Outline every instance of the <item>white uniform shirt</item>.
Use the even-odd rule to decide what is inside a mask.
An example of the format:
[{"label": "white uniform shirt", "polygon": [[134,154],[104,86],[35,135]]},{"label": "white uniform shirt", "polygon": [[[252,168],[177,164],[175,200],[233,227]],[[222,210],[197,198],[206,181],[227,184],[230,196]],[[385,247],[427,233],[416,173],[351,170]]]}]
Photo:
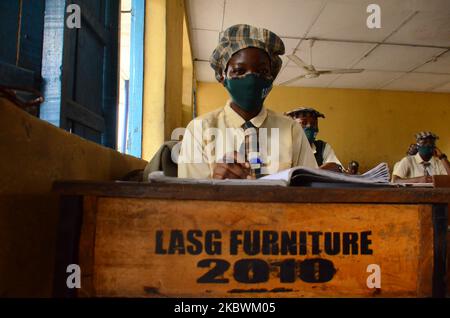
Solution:
[{"label": "white uniform shirt", "polygon": [[[334,151],[334,150],[329,143],[326,143],[326,144],[323,151],[323,164],[329,163],[332,162],[337,164],[343,167],[343,166],[337,157]],[[311,146],[312,149],[314,154],[316,154],[316,147],[314,143]]]},{"label": "white uniform shirt", "polygon": [[425,176],[425,168],[430,176],[437,175],[448,175],[443,164],[440,160],[433,156],[429,161],[430,165],[427,167],[424,166],[424,161],[421,157],[419,153],[415,154],[417,155],[404,157],[394,168],[393,175],[403,179],[407,179],[412,178],[421,177]]},{"label": "white uniform shirt", "polygon": [[[228,153],[230,148],[228,137],[223,144],[221,153],[217,149],[221,146],[206,132],[212,129],[220,132],[223,136],[227,135],[227,128],[235,128],[235,137],[241,144],[244,139],[244,131],[241,127],[246,121],[232,109],[229,100],[225,107],[196,118],[188,124],[182,143],[178,165],[178,177],[183,178],[205,179],[212,178],[215,164],[222,160],[224,151]],[[308,141],[301,127],[293,120],[263,107],[259,114],[251,120],[252,124],[259,129],[261,135],[262,128],[266,128],[268,154],[272,159],[271,147],[272,141],[277,143],[279,154],[277,163],[267,167],[267,174],[275,173],[296,166],[303,166],[313,168],[318,168],[316,161]],[[193,162],[191,159],[195,157],[194,151],[202,156],[200,161]],[[275,133],[272,128],[279,132],[277,139]]]}]

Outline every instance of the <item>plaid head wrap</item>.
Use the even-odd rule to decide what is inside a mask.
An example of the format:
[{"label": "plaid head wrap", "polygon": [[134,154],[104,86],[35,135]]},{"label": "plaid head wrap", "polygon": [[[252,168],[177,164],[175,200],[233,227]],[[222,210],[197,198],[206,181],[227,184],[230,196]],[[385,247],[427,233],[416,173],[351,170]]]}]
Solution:
[{"label": "plaid head wrap", "polygon": [[237,52],[243,49],[250,47],[260,48],[266,52],[270,58],[271,62],[271,70],[273,78],[275,79],[281,69],[282,61],[279,55],[283,55],[285,52],[284,42],[274,33],[266,29],[259,28],[244,24],[239,24],[230,27],[224,31],[218,45],[210,58],[210,66],[214,69],[216,78],[219,82],[222,75],[231,57]]},{"label": "plaid head wrap", "polygon": [[418,142],[425,139],[430,138],[436,140],[440,138],[435,134],[429,131],[423,131],[418,133],[417,133],[415,137],[416,137],[416,141]]}]

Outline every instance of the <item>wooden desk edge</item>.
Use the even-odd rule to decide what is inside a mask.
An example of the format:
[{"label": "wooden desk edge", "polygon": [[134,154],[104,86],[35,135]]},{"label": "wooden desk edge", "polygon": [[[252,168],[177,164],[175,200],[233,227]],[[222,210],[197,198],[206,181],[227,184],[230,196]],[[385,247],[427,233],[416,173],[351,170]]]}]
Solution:
[{"label": "wooden desk edge", "polygon": [[140,182],[106,182],[84,181],[58,181],[53,184],[53,191],[64,196],[89,196],[112,197],[147,198],[160,199],[199,200],[262,202],[316,203],[375,203],[418,204],[450,204],[450,188],[336,188],[324,189],[300,187],[267,186],[225,185],[144,183]]},{"label": "wooden desk edge", "polygon": [[[63,196],[61,211],[66,224],[76,224],[67,232],[67,227],[61,226],[61,238],[69,238],[59,240],[61,245],[58,250],[65,252],[56,256],[54,294],[64,297],[74,297],[64,287],[66,275],[64,266],[56,266],[62,264],[77,263],[78,257],[77,249],[80,239],[82,211],[83,201],[92,200],[97,201],[96,197],[109,197],[190,200],[261,202],[312,203],[329,203],[428,204],[432,204],[433,218],[426,221],[434,227],[434,253],[432,282],[427,278],[428,284],[432,284],[432,297],[444,297],[446,289],[444,277],[446,270],[446,237],[448,205],[450,201],[450,189],[428,189],[408,188],[404,189],[380,188],[372,189],[364,188],[348,189],[322,189],[274,186],[239,186],[176,184],[159,184],[128,182],[59,181],[54,184],[53,190]],[[423,286],[418,286],[418,297],[423,296]],[[431,296],[428,291],[425,296]],[[93,241],[91,236],[89,242]],[[427,285],[427,290],[431,287]]]}]

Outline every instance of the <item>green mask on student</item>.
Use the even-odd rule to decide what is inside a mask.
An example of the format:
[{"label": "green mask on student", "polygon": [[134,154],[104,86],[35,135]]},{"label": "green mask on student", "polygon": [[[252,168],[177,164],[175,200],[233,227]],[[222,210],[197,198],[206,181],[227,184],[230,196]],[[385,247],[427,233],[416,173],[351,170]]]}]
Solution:
[{"label": "green mask on student", "polygon": [[255,73],[251,73],[243,77],[237,78],[226,78],[224,81],[224,85],[228,91],[234,103],[247,112],[251,112],[260,109],[265,99],[272,89],[273,80],[262,77]]},{"label": "green mask on student", "polygon": [[304,127],[304,132],[310,144],[311,144],[316,140],[317,132],[318,134],[318,129],[314,127],[306,127],[305,129]]},{"label": "green mask on student", "polygon": [[431,145],[423,145],[425,146],[420,146],[418,147],[418,151],[422,158],[423,157],[431,157],[433,155],[435,147]]}]

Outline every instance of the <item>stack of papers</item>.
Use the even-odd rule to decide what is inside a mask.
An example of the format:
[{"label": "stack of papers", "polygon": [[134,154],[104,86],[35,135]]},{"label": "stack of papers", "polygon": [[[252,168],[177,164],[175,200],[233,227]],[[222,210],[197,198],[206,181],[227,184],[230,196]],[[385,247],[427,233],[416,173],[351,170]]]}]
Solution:
[{"label": "stack of papers", "polygon": [[387,164],[388,163],[381,163],[381,164],[361,175],[357,175],[356,177],[360,177],[373,180],[379,182],[383,183],[384,182],[389,182],[389,181],[391,177],[389,172],[389,168]]},{"label": "stack of papers", "polygon": [[148,178],[148,182],[159,183],[196,184],[223,185],[244,185],[267,186],[319,186],[328,185],[332,186],[338,184],[342,186],[346,184],[350,186],[392,186],[389,182],[390,178],[389,169],[387,163],[382,163],[369,171],[361,175],[351,175],[324,170],[304,167],[300,166],[289,169],[255,180],[250,180],[228,179],[224,180],[206,179],[185,179],[165,176],[161,171],[151,173]]},{"label": "stack of papers", "polygon": [[376,185],[389,185],[390,177],[389,169],[387,163],[382,163],[362,175],[351,175],[319,169],[316,169],[304,167],[296,167],[289,169],[262,178],[259,180],[283,180],[292,186],[310,186],[314,183],[345,183],[359,185],[357,184]]}]

